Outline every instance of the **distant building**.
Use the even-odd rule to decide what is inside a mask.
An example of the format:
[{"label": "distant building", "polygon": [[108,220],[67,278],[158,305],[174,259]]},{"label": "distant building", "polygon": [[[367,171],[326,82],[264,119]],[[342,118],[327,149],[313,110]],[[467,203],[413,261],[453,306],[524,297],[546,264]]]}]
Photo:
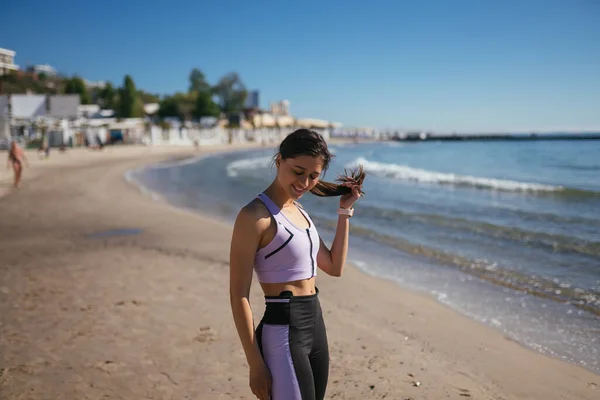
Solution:
[{"label": "distant building", "polygon": [[257,90],[252,90],[254,91],[249,91],[246,100],[244,108],[249,109],[258,109],[260,104],[259,91]]},{"label": "distant building", "polygon": [[10,137],[9,101],[9,96],[0,96],[0,139],[4,139]]},{"label": "distant building", "polygon": [[96,88],[101,89],[105,87],[106,86],[106,82],[104,81],[89,81],[84,79],[84,83],[87,88],[92,88],[90,89]]},{"label": "distant building", "polygon": [[20,70],[18,66],[14,64],[14,59],[16,52],[11,50],[0,48],[0,75],[8,74],[11,71],[15,71]]},{"label": "distant building", "polygon": [[91,104],[87,105],[79,105],[78,108],[78,117],[89,118],[94,118],[98,116],[101,110],[99,105]]},{"label": "distant building", "polygon": [[0,116],[4,115],[9,118],[22,120],[39,118],[39,117],[62,118],[78,118],[78,108],[80,104],[80,99],[79,95],[48,95],[14,94],[9,96],[7,95],[0,96]]},{"label": "distant building", "polygon": [[9,100],[9,96],[5,95],[0,95],[0,117],[8,117],[9,115],[9,106],[10,102]]},{"label": "distant building", "polygon": [[39,65],[34,65],[28,68],[29,71],[39,75],[39,74],[43,74],[47,76],[56,76],[57,72],[55,68],[49,65],[45,64],[37,64]]},{"label": "distant building", "polygon": [[80,105],[80,96],[75,94],[66,94],[64,95],[52,95],[48,96],[48,116],[55,118],[67,118],[72,119],[77,118],[79,114],[78,109]]},{"label": "distant building", "polygon": [[160,108],[159,103],[150,103],[144,105],[144,110],[145,114],[150,115],[154,115],[158,112],[159,108]]},{"label": "distant building", "polygon": [[288,100],[282,100],[282,101],[270,104],[270,111],[273,115],[278,116],[286,116],[290,115],[289,109],[290,103]]},{"label": "distant building", "polygon": [[29,94],[13,94],[8,97],[9,101],[11,116],[14,119],[27,119],[47,116],[47,95]]}]

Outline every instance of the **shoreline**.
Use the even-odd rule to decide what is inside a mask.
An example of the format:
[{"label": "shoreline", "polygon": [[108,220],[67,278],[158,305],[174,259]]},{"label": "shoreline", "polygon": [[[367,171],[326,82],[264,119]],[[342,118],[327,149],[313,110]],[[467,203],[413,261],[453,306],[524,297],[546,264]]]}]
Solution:
[{"label": "shoreline", "polygon": [[[127,171],[167,160],[171,155],[199,155],[191,149],[140,151],[136,154],[119,154],[99,160],[66,160],[29,181],[26,173],[23,188],[1,199],[0,215],[7,224],[0,232],[0,237],[6,244],[0,255],[8,263],[0,268],[0,353],[6,356],[1,359],[0,390],[15,398],[26,391],[34,398],[60,393],[79,399],[85,393],[108,393],[111,398],[131,398],[158,392],[166,397],[229,398],[250,396],[242,351],[228,309],[226,286],[230,226],[205,215],[152,200],[124,178]],[[429,296],[408,291],[394,283],[369,275],[352,266],[338,280],[320,273],[319,285],[328,328],[332,363],[327,397],[358,398],[415,398],[594,399],[600,392],[600,377],[580,367],[531,351],[496,331],[462,315]],[[86,235],[110,230],[141,229],[140,233],[91,240]],[[263,310],[261,294],[254,281],[251,296],[255,318],[259,319]],[[360,293],[360,300],[347,293]]]},{"label": "shoreline", "polygon": [[[494,320],[493,314],[476,314],[466,311],[464,304],[442,301],[439,294],[445,295],[435,289],[415,286],[398,280],[391,276],[385,276],[371,270],[366,266],[361,266],[364,262],[349,258],[348,266],[355,269],[361,273],[386,282],[390,282],[397,286],[399,291],[408,291],[414,294],[426,296],[449,310],[470,320],[489,328],[502,335],[508,340],[513,341],[529,351],[556,359],[584,369],[594,374],[600,373],[583,360],[572,358],[564,354],[569,354],[569,350],[547,347],[548,343],[540,342],[527,343],[528,338],[520,337],[516,330],[499,329],[503,324],[490,322]],[[218,156],[229,152],[218,152],[199,157],[183,158],[174,162],[162,163],[150,165],[125,172],[125,179],[140,190],[142,194],[175,209],[197,214],[221,224],[225,227],[229,227],[234,221],[230,218],[218,215],[211,215],[200,208],[181,206],[170,202],[163,194],[151,190],[130,176],[131,174],[144,169],[166,168],[198,162],[202,158]],[[514,290],[516,294],[530,296],[533,302],[539,299],[550,299],[562,303],[550,295],[542,295],[490,279],[456,270],[456,272],[469,275],[481,280],[482,284],[490,286],[494,290],[500,290],[504,288]],[[439,261],[423,256],[407,253],[402,261],[406,263],[437,267],[444,266]],[[589,309],[575,305],[575,307],[582,309],[595,316],[598,312],[594,309]],[[254,149],[241,149],[234,152],[245,153]],[[363,252],[362,256],[369,256]]]}]

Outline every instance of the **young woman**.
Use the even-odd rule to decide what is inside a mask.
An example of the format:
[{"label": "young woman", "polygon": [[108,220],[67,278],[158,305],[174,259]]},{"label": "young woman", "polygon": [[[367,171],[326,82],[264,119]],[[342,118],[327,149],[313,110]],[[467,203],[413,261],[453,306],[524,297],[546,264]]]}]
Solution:
[{"label": "young woman", "polygon": [[8,154],[7,169],[9,169],[12,167],[14,174],[14,187],[17,188],[20,182],[23,167],[25,159],[25,155],[22,149],[18,145],[15,141],[12,141],[10,147]]},{"label": "young woman", "polygon": [[[350,175],[340,177],[337,184],[320,181],[319,177],[325,172],[332,157],[322,136],[312,130],[300,129],[290,134],[283,140],[275,157],[277,176],[267,189],[240,210],[234,225],[230,256],[230,294],[233,317],[249,366],[250,387],[254,395],[260,400],[311,400],[324,398],[328,379],[329,357],[326,333],[315,282],[318,267],[327,274],[338,277],[342,275],[348,247],[349,220],[353,214],[353,205],[361,197],[364,174],[361,167]],[[296,201],[308,192],[321,196],[340,196],[336,234],[330,250],[323,242],[309,216]],[[266,311],[256,331],[248,298],[254,269],[265,296]]]}]

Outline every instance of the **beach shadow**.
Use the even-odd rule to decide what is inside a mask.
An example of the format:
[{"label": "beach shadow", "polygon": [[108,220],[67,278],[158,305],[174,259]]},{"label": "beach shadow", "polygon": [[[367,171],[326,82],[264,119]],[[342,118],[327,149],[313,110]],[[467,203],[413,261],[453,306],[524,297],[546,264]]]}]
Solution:
[{"label": "beach shadow", "polygon": [[126,228],[124,229],[117,229],[104,231],[90,234],[86,235],[87,238],[102,238],[120,236],[125,236],[136,235],[142,233],[142,229],[134,228]]}]

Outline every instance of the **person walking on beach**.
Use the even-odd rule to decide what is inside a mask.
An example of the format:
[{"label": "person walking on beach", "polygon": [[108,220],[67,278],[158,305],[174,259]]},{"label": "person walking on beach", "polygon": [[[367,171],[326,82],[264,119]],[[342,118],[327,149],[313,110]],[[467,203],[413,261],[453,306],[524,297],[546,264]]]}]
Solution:
[{"label": "person walking on beach", "polygon": [[[320,400],[324,398],[329,374],[329,355],[326,331],[318,296],[319,291],[315,284],[317,268],[332,276],[341,276],[347,256],[349,228],[349,220],[353,214],[353,205],[362,196],[362,185],[365,175],[361,167],[338,178],[339,185],[318,179],[326,170],[332,157],[322,136],[313,130],[299,129],[288,135],[281,143],[275,158],[276,178],[265,190],[241,209],[235,221],[230,248],[230,298],[233,317],[249,366],[249,383],[253,394],[260,400]],[[336,234],[330,249],[324,244],[307,212],[296,201],[308,192],[322,197],[340,196]],[[253,269],[265,295],[266,310],[262,319],[255,330],[249,298]]]},{"label": "person walking on beach", "polygon": [[8,154],[7,169],[9,169],[12,167],[14,174],[14,187],[18,188],[21,178],[23,166],[26,159],[23,151],[14,140],[13,142],[12,140]]}]

